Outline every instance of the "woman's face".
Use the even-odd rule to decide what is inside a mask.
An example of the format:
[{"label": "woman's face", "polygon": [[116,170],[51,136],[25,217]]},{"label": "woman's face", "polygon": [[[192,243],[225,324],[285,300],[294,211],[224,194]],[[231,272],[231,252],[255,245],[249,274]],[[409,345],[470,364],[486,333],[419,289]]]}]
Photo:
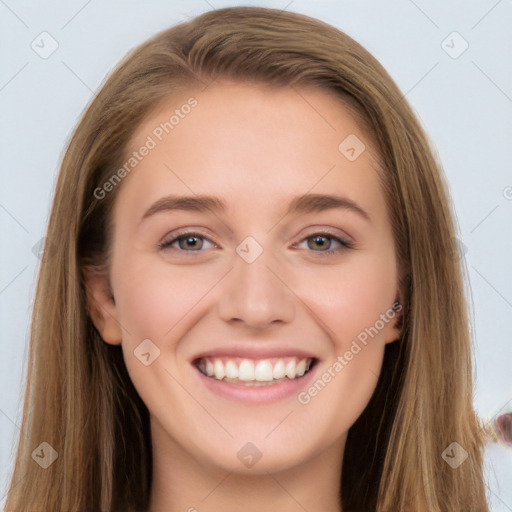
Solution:
[{"label": "woman's face", "polygon": [[270,89],[252,85],[218,81],[203,91],[175,97],[139,126],[127,152],[133,159],[122,182],[102,189],[120,188],[113,212],[114,230],[109,280],[115,303],[96,286],[93,295],[100,304],[98,327],[106,342],[121,345],[130,378],[150,412],[154,449],[170,455],[185,454],[204,464],[230,471],[260,473],[293,467],[333,448],[341,454],[348,430],[367,405],[379,377],[385,344],[398,338],[395,313],[391,308],[398,294],[396,262],[391,228],[368,139],[339,100],[325,92],[292,88]]}]

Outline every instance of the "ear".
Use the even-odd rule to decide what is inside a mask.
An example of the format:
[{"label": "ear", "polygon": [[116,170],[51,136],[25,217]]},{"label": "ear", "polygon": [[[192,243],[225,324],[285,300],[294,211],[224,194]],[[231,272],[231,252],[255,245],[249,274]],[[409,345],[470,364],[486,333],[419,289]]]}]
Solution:
[{"label": "ear", "polygon": [[401,296],[397,296],[394,303],[388,310],[390,321],[386,328],[385,343],[391,343],[399,340],[402,334],[403,329],[404,309],[403,303],[400,297]]},{"label": "ear", "polygon": [[104,341],[112,345],[120,345],[122,341],[122,331],[117,318],[117,309],[111,289],[107,273],[86,265],[83,270],[86,293],[87,307],[90,318]]}]

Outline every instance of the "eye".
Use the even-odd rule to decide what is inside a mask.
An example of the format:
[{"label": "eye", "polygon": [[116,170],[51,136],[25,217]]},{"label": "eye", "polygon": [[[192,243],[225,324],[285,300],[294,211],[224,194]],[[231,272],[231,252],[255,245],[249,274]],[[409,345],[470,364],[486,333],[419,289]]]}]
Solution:
[{"label": "eye", "polygon": [[[354,247],[353,243],[328,232],[315,232],[302,240],[301,243],[307,242],[308,249],[313,249],[313,251],[322,255],[328,255],[341,252]],[[188,253],[193,252],[202,252],[201,250],[205,248],[203,243],[206,241],[214,246],[216,245],[208,238],[201,233],[190,231],[185,231],[173,236],[173,237],[163,241],[159,245],[159,249],[167,249],[172,248],[175,250]],[[338,244],[338,248],[331,248],[333,242]],[[177,243],[178,247],[172,247]]]},{"label": "eye", "polygon": [[[300,243],[307,242],[307,247],[322,255],[327,255],[342,252],[348,249],[351,249],[355,246],[352,242],[336,236],[328,232],[316,232],[303,239],[304,240]],[[333,241],[338,244],[338,248],[331,248]],[[319,249],[321,250],[314,250]]]},{"label": "eye", "polygon": [[171,248],[174,244],[178,243],[178,248],[174,248],[183,252],[200,252],[203,247],[205,240],[213,244],[213,242],[206,237],[200,233],[190,231],[186,232],[182,232],[171,238],[160,243],[159,246],[162,250],[163,249]]}]

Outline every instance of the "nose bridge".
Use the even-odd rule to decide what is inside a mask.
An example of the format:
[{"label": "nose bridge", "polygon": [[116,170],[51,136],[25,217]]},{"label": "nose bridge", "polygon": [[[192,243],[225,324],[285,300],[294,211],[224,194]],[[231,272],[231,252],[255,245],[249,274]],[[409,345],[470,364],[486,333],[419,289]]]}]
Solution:
[{"label": "nose bridge", "polygon": [[286,286],[284,277],[279,277],[279,259],[274,257],[271,249],[263,248],[253,237],[248,237],[238,245],[234,259],[234,268],[228,275],[219,303],[219,314],[226,322],[235,319],[245,322],[248,326],[262,328],[276,321],[289,322],[293,319],[295,314],[294,295]]}]

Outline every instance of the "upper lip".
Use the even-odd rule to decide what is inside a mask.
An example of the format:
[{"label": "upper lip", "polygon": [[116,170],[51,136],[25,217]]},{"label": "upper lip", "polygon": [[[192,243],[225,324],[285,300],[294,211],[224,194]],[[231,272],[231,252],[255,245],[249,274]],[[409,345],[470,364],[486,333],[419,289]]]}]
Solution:
[{"label": "upper lip", "polygon": [[206,350],[196,355],[192,359],[193,362],[205,357],[227,357],[234,358],[236,357],[254,359],[283,358],[288,357],[296,357],[300,359],[310,358],[311,359],[317,359],[314,355],[303,350],[292,347],[275,346],[271,347],[264,347],[260,345],[233,345]]}]

